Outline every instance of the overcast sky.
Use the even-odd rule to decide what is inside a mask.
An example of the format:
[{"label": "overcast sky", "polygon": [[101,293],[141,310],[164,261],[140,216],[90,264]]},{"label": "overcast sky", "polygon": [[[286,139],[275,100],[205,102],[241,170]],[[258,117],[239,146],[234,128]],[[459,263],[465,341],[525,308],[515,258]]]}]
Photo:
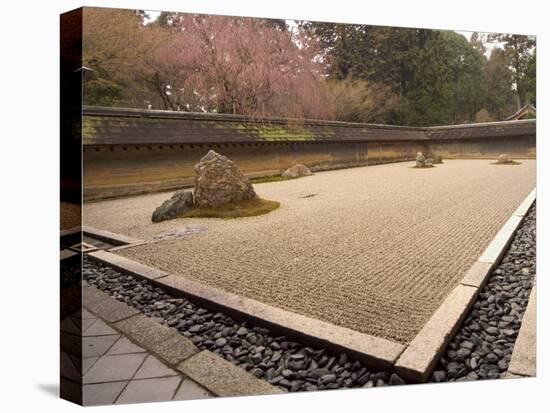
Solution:
[{"label": "overcast sky", "polygon": [[[496,47],[502,47],[502,43],[484,43],[486,50],[486,56],[489,57],[492,51]],[[157,19],[161,12],[159,11],[146,10],[146,12],[149,16],[149,20],[147,23],[153,21]],[[472,31],[455,31],[462,35],[469,41],[472,33]],[[293,20],[286,20],[288,25],[291,27],[295,24]]]}]

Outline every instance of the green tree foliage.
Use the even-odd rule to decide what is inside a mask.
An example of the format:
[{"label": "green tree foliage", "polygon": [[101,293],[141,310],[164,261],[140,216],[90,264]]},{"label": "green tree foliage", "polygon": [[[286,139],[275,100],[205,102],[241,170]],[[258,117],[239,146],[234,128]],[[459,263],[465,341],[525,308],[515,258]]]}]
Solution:
[{"label": "green tree foliage", "polygon": [[530,76],[529,65],[534,66],[532,62],[534,50],[536,44],[535,40],[532,36],[508,34],[491,34],[490,40],[504,43],[504,51],[512,71],[514,84],[518,98],[518,108],[524,106],[528,101],[528,94],[533,92],[534,78]]},{"label": "green tree foliage", "polygon": [[329,81],[329,90],[334,100],[335,112],[335,118],[341,121],[368,123],[375,123],[386,124],[391,122],[393,113],[399,104],[399,96],[394,93],[389,86],[382,83],[372,83],[364,80],[348,78],[343,80],[337,80]]},{"label": "green tree foliage", "polygon": [[517,98],[515,93],[512,88],[513,80],[513,74],[509,67],[506,55],[503,49],[495,48],[491,53],[490,57],[484,69],[486,97],[485,107],[494,120],[503,120],[517,110]]},{"label": "green tree foliage", "polygon": [[[469,42],[460,34],[448,31],[307,22],[302,22],[301,27],[320,43],[327,68],[326,73],[334,81],[364,80],[373,85],[386,85],[398,96],[393,106],[385,105],[386,112],[382,117],[392,123],[412,125],[430,125],[454,123],[474,122],[478,119],[502,119],[514,112],[515,108],[510,105],[513,88],[517,90],[520,103],[533,102],[535,98],[535,65],[534,40],[526,36],[473,33]],[[504,47],[488,61],[486,57],[486,42],[498,41]],[[339,107],[337,118],[344,116],[345,110]],[[350,113],[357,113],[357,104],[349,109]]]},{"label": "green tree foliage", "polygon": [[523,84],[525,95],[526,102],[536,106],[536,49],[531,56],[527,64],[523,79]]}]

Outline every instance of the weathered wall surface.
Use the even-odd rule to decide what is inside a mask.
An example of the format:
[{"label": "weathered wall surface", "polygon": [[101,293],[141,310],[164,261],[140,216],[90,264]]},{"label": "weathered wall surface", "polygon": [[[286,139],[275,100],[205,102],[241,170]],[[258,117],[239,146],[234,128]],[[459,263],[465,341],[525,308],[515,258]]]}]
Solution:
[{"label": "weathered wall surface", "polygon": [[429,143],[429,149],[433,153],[449,159],[496,159],[501,153],[508,153],[511,157],[521,159],[532,159],[536,157],[536,140],[534,135],[525,135],[506,139],[498,138],[480,138],[473,140],[464,140],[456,139],[433,141]]},{"label": "weathered wall surface", "polygon": [[299,123],[282,119],[250,119],[236,116],[104,108],[85,108],[83,115],[83,156],[84,200],[91,200],[173,189],[193,185],[194,166],[211,148],[236,162],[248,177],[272,176],[297,163],[307,164],[314,171],[410,160],[414,159],[418,151],[440,155],[444,158],[494,158],[505,152],[516,158],[535,158],[535,121],[498,122],[485,124],[419,128],[318,121],[305,121]]}]

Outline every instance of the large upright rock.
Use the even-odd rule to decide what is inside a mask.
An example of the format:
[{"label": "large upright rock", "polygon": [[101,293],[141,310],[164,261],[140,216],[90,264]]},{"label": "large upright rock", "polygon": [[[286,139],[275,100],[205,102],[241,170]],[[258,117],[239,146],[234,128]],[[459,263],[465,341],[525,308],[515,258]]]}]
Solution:
[{"label": "large upright rock", "polygon": [[163,202],[154,212],[152,216],[152,222],[158,222],[175,218],[183,214],[194,206],[193,195],[190,191],[181,190],[174,193],[174,195],[169,199]]},{"label": "large upright rock", "polygon": [[241,173],[236,164],[226,157],[211,150],[195,166],[195,188],[194,195],[196,207],[218,207],[229,202],[235,202],[255,198],[256,194],[249,180]]},{"label": "large upright rock", "polygon": [[282,177],[288,179],[296,178],[304,176],[308,176],[312,175],[312,173],[310,169],[306,166],[302,164],[297,164],[289,168],[282,173]]},{"label": "large upright rock", "polygon": [[416,156],[416,167],[425,167],[426,165],[426,160],[422,152],[418,152]]}]

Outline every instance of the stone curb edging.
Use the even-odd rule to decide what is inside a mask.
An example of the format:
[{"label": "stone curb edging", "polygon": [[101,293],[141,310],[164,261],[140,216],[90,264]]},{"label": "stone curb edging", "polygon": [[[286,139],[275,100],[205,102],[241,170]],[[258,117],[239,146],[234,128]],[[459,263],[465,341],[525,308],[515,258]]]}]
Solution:
[{"label": "stone curb edging", "polygon": [[87,254],[87,255],[105,263],[120,270],[151,281],[168,276],[167,272],[159,270],[155,268],[147,266],[136,261],[131,260],[122,256],[101,250]]},{"label": "stone curb edging", "polygon": [[182,373],[198,383],[217,396],[223,397],[253,395],[282,394],[284,391],[270,384],[266,381],[259,379],[246,371],[213,353],[207,350],[204,350],[180,363],[177,368]]},{"label": "stone curb edging", "polygon": [[536,284],[532,289],[526,311],[525,311],[520,329],[513,351],[507,373],[507,377],[536,377]]},{"label": "stone curb edging", "polygon": [[71,258],[77,255],[78,255],[78,253],[69,249],[65,249],[60,251],[60,261]]},{"label": "stone curb edging", "polygon": [[217,396],[241,396],[265,394],[279,394],[284,392],[278,388],[256,377],[244,370],[228,362],[210,351],[200,351],[191,341],[174,330],[159,323],[141,313],[137,310],[119,301],[98,289],[83,282],[83,305],[92,313],[110,323],[111,327],[125,335],[128,339],[156,355],[166,364],[175,368]]},{"label": "stone curb edging", "polygon": [[427,381],[440,356],[464,319],[495,266],[499,263],[532,204],[536,198],[536,188],[534,188],[504,224],[477,261],[473,264],[459,284],[449,295],[403,352],[395,364],[396,372],[404,379],[415,382],[423,382]]},{"label": "stone curb edging", "polygon": [[81,230],[83,234],[86,234],[98,239],[108,242],[119,244],[123,244],[112,248],[110,250],[126,248],[130,246],[140,245],[144,243],[144,241],[140,239],[135,238],[121,234],[115,233],[105,230],[98,229],[90,226],[83,225]]},{"label": "stone curb edging", "polygon": [[227,292],[187,279],[182,276],[171,275],[109,252],[99,251],[87,255],[100,261],[128,272],[137,277],[146,280],[176,296],[185,297],[190,297],[203,306],[217,311],[221,310],[232,317],[250,320],[259,325],[263,325],[274,331],[278,331],[285,335],[297,336],[302,341],[330,349],[347,352],[370,367],[380,369],[391,369],[399,356],[406,347],[402,344],[381,338],[361,333],[264,304],[258,301]]}]

